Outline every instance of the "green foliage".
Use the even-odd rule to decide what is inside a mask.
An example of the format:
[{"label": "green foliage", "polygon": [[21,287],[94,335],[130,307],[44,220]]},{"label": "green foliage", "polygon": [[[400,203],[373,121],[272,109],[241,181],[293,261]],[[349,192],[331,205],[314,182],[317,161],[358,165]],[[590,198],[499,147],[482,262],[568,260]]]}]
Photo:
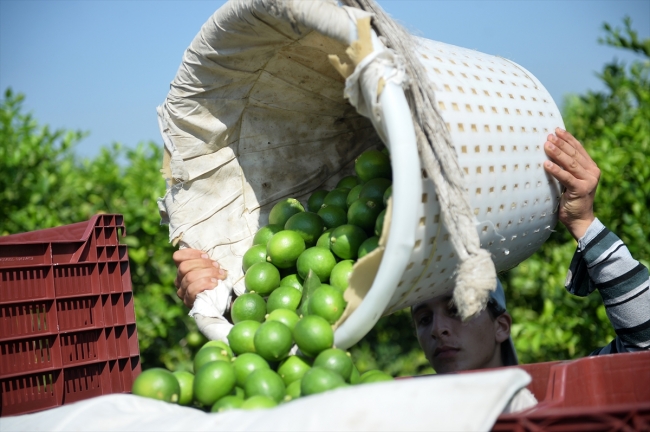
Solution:
[{"label": "green foliage", "polygon": [[[650,150],[650,39],[640,40],[631,27],[631,20],[625,19],[625,32],[604,24],[606,36],[601,42],[638,53],[643,58],[627,65],[614,61],[605,65],[599,76],[605,85],[607,90],[568,97],[565,102],[564,117],[566,128],[580,140],[601,170],[601,178],[594,206],[597,217],[626,243],[633,256],[648,266],[650,259],[650,245],[647,240],[647,229],[650,225],[650,166],[648,157]],[[563,288],[567,269],[577,244],[563,226],[558,225],[557,230],[535,255],[504,276],[509,308],[514,320],[513,337],[521,360],[526,363],[581,357],[608,343],[615,335],[599,296],[596,292],[586,298],[571,296]]]},{"label": "green foliage", "polygon": [[[168,240],[168,229],[160,226],[156,200],[165,192],[164,181],[159,172],[163,152],[156,143],[141,144],[134,150],[128,150],[116,144],[109,148],[102,149],[101,154],[92,160],[81,160],[73,153],[74,145],[86,135],[80,132],[58,130],[52,131],[46,126],[39,126],[31,116],[22,112],[23,97],[7,90],[0,104],[0,192],[4,205],[0,207],[0,234],[4,235],[68,224],[86,220],[100,212],[124,214],[128,235],[121,240],[128,246],[134,292],[137,326],[143,363],[147,367],[163,365],[171,369],[189,369],[191,352],[184,338],[190,331],[195,331],[194,321],[187,316],[187,309],[176,296],[173,286],[176,270],[171,258],[173,249]],[[126,160],[124,166],[119,165],[118,160]]]}]

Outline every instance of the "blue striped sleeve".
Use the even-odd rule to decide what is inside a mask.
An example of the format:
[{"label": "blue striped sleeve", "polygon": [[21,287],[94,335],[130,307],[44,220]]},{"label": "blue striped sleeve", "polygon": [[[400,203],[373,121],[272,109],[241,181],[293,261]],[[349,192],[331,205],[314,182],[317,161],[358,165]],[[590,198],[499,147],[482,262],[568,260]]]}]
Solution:
[{"label": "blue striped sleeve", "polygon": [[591,225],[583,238],[579,240],[577,249],[572,260],[565,284],[566,289],[573,294],[580,296],[586,296],[595,290],[599,291],[604,303],[608,317],[613,326],[617,336],[610,344],[593,352],[592,355],[626,352],[650,349],[650,277],[647,268],[633,258],[623,242],[597,219]]}]

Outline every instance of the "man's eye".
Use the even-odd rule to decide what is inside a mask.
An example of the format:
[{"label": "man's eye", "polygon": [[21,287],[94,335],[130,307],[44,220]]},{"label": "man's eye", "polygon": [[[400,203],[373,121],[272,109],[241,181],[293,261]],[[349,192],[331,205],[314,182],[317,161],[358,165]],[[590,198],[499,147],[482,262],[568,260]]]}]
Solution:
[{"label": "man's eye", "polygon": [[451,303],[448,307],[447,310],[450,316],[454,317],[458,316],[458,310],[455,304]]},{"label": "man's eye", "polygon": [[417,322],[419,326],[424,326],[428,325],[431,321],[431,315],[429,314],[425,314],[427,315],[423,315],[418,318]]}]

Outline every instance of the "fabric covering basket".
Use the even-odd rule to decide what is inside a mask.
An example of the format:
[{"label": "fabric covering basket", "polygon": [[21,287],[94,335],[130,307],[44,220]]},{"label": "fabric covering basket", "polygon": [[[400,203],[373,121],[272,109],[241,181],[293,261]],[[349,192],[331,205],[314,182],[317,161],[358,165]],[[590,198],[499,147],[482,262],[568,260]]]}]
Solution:
[{"label": "fabric covering basket", "polygon": [[[157,110],[165,147],[164,173],[169,189],[159,203],[161,215],[170,228],[170,240],[183,246],[204,250],[230,272],[222,294],[197,298],[198,313],[219,319],[232,288],[237,295],[245,291],[241,261],[257,229],[267,223],[269,210],[280,199],[293,196],[304,202],[315,189],[333,187],[341,177],[352,173],[355,158],[366,149],[385,145],[390,149],[393,172],[393,197],[379,250],[357,262],[346,297],[350,305],[337,325],[335,344],[346,349],[366,334],[381,316],[454,289],[457,258],[444,222],[434,185],[421,167],[411,115],[402,87],[408,79],[399,56],[372,33],[372,53],[345,80],[327,59],[333,54],[350,63],[345,49],[358,38],[357,20],[369,15],[361,10],[338,6],[335,1],[298,1],[244,0],[227,2],[205,24],[188,49],[165,101]],[[542,84],[525,69],[506,59],[420,38],[413,38],[418,56],[436,92],[437,108],[447,126],[462,168],[481,246],[491,253],[497,272],[509,269],[530,256],[548,237],[555,224],[560,185],[543,171],[545,137],[563,124],[559,110]]]}]

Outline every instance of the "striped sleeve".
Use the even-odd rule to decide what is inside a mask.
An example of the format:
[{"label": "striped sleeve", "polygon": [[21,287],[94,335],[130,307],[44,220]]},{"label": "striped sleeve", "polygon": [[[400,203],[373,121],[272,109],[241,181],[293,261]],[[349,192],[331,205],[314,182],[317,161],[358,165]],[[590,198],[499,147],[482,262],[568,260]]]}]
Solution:
[{"label": "striped sleeve", "polygon": [[633,258],[624,243],[596,218],[587,231],[584,237],[579,240],[577,250],[572,260],[565,284],[566,289],[573,294],[584,297],[597,289],[601,295],[608,317],[614,328],[617,336],[610,344],[591,353],[593,355],[635,351],[650,349],[650,277],[647,268]]}]

